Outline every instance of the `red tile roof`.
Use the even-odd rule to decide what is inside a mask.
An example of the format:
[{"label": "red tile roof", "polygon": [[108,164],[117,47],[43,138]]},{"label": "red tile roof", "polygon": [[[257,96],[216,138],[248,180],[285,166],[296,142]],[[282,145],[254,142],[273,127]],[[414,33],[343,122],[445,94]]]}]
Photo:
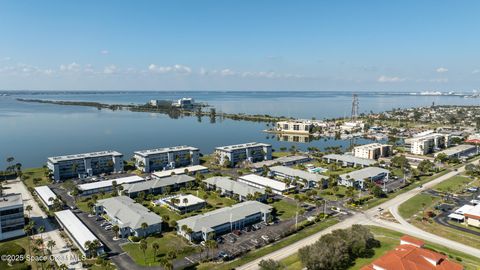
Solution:
[{"label": "red tile roof", "polygon": [[405,235],[400,238],[401,242],[402,241],[410,243],[414,245],[416,245],[420,247],[424,246],[425,242],[416,238],[412,237],[408,235]]},{"label": "red tile roof", "polygon": [[[446,256],[427,249],[408,244],[404,244],[396,247],[395,249],[388,252],[383,256],[377,259],[369,265],[363,267],[361,270],[375,270],[374,266],[387,270],[464,270],[463,266],[457,263],[449,261]],[[406,238],[418,242],[423,242],[412,237]],[[413,241],[407,241],[411,243]]]}]

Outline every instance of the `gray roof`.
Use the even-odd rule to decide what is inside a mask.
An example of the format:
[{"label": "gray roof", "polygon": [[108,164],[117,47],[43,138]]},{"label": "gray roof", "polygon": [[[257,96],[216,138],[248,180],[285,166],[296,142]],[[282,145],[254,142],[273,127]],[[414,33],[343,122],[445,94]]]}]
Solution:
[{"label": "gray roof", "polygon": [[48,160],[53,163],[64,161],[82,159],[95,157],[110,156],[122,156],[124,155],[116,151],[110,150],[105,150],[107,151],[94,152],[78,154],[67,155],[61,156],[49,157]]},{"label": "gray roof", "polygon": [[270,171],[275,172],[276,172],[292,177],[299,177],[300,179],[304,179],[310,181],[319,182],[323,179],[327,179],[327,177],[318,174],[310,173],[309,172],[285,166],[275,166],[270,168]]},{"label": "gray roof", "polygon": [[221,208],[204,214],[194,216],[177,221],[177,224],[180,229],[184,224],[195,232],[202,231],[210,232],[215,227],[232,221],[236,221],[241,220],[248,216],[261,212],[270,212],[272,208],[271,206],[261,203],[257,201],[247,201],[245,202],[236,204],[230,207]]},{"label": "gray roof", "polygon": [[1,196],[0,197],[0,207],[7,207],[18,206],[23,205],[23,201],[22,196],[21,194],[15,194],[11,193],[13,194],[8,194]]},{"label": "gray roof", "polygon": [[350,179],[361,179],[370,178],[378,175],[384,173],[390,173],[390,171],[382,168],[376,167],[368,167],[359,170],[344,174],[343,174],[339,176],[343,179],[347,179],[347,176],[350,176]]},{"label": "gray roof", "polygon": [[144,223],[151,225],[157,224],[162,222],[162,218],[156,214],[152,212],[147,208],[142,205],[137,203],[132,199],[126,196],[119,196],[101,200],[96,203],[97,206],[101,205],[111,215],[120,220],[122,224],[118,224],[118,226],[123,227],[129,227],[133,229],[137,229],[141,228],[141,224]]},{"label": "gray roof", "polygon": [[452,156],[458,154],[460,154],[465,151],[471,151],[477,148],[477,146],[473,145],[463,144],[461,145],[455,146],[444,150],[437,153],[434,155],[436,156],[442,153],[443,153],[448,156]]},{"label": "gray roof", "polygon": [[344,162],[351,163],[355,163],[357,164],[366,166],[370,166],[376,163],[376,161],[371,159],[361,158],[350,155],[342,154],[344,155],[334,154],[329,154],[322,157],[325,159],[331,159]]},{"label": "gray roof", "polygon": [[144,157],[151,155],[159,154],[162,153],[175,152],[180,151],[184,151],[188,150],[189,151],[195,151],[199,150],[198,148],[184,145],[180,146],[177,146],[161,148],[144,150],[135,151],[134,154],[137,154]]},{"label": "gray roof", "polygon": [[212,177],[204,180],[203,181],[211,185],[215,185],[216,187],[239,195],[245,197],[249,194],[253,195],[257,192],[264,194],[266,190],[262,188],[258,188],[247,185],[247,184],[232,180],[228,177]]},{"label": "gray roof", "polygon": [[310,159],[309,157],[305,156],[297,155],[293,155],[295,156],[285,156],[281,157],[271,160],[267,160],[253,163],[251,166],[253,168],[261,168],[265,166],[269,167],[277,164],[281,164],[285,165],[286,163],[297,162]]},{"label": "gray roof", "polygon": [[249,142],[251,143],[246,143],[242,144],[232,145],[216,147],[217,150],[226,151],[230,152],[238,149],[245,149],[255,147],[271,147],[271,144],[261,143],[253,142]]},{"label": "gray roof", "polygon": [[194,179],[196,178],[183,174],[179,175],[174,175],[154,180],[147,181],[130,184],[125,184],[123,189],[129,193],[132,193],[149,190],[150,189],[160,188],[162,187],[171,186],[175,184],[180,184],[192,181],[196,180]]}]

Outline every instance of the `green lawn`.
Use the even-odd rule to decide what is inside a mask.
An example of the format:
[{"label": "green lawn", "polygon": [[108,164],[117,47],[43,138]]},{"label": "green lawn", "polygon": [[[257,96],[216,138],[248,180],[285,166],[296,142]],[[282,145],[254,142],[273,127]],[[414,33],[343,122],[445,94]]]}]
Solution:
[{"label": "green lawn", "polygon": [[217,269],[224,270],[230,270],[254,260],[268,254],[294,243],[326,228],[332,226],[339,222],[335,219],[328,219],[328,220],[318,223],[298,232],[279,241],[273,244],[254,251],[248,253],[244,255],[240,258],[228,263],[217,264],[209,263],[200,264],[196,269],[205,270]]},{"label": "green lawn", "polygon": [[[22,170],[23,174],[22,178],[24,182],[27,187],[33,187],[45,185],[49,184],[52,182],[49,178],[45,176],[45,169],[41,167],[39,168],[29,168]],[[35,179],[39,179],[39,180],[35,185],[34,180]]]},{"label": "green lawn", "polygon": [[438,201],[439,199],[438,197],[434,197],[430,195],[421,193],[421,194],[416,195],[399,206],[399,212],[402,217],[406,219],[410,218],[414,215],[421,212],[423,207],[427,208],[434,204],[434,202]]},{"label": "green lawn", "polygon": [[297,209],[297,205],[288,201],[284,200],[279,200],[271,204],[277,211],[277,216],[278,218],[283,220],[291,218],[295,216]]},{"label": "green lawn", "polygon": [[[91,202],[95,203],[95,202],[92,197],[83,197],[79,196],[76,203],[77,207],[82,211],[90,213],[92,210],[92,209],[88,207],[89,202]],[[97,193],[99,194],[95,194],[98,196],[97,200],[105,199],[108,198],[112,197],[111,194],[112,193],[105,193],[105,195],[100,194],[102,193]]]},{"label": "green lawn", "polygon": [[441,192],[458,192],[466,188],[469,183],[475,181],[467,177],[457,175],[435,186],[434,189]]},{"label": "green lawn", "polygon": [[[17,239],[0,242],[0,247],[2,247],[11,243],[14,243],[22,247],[25,251],[25,255],[27,255],[29,251],[29,241],[28,237],[24,236],[26,237],[17,238]],[[4,262],[0,261],[0,269],[21,269],[19,264],[16,263],[11,266],[7,266],[6,262]],[[32,269],[36,270],[37,268],[35,264],[36,263],[30,263],[26,262],[23,264],[27,264],[31,265]],[[3,255],[5,254],[0,254]]]},{"label": "green lawn", "polygon": [[[143,252],[140,248],[139,243],[129,243],[122,246],[122,249],[127,252],[132,259],[138,264],[144,266],[159,265],[159,259],[166,255],[170,251],[175,251],[178,259],[186,256],[196,251],[194,247],[189,244],[185,239],[177,235],[173,232],[170,233],[165,233],[161,236],[152,236],[146,238],[147,244],[147,249],[144,256]],[[155,257],[154,250],[152,246],[155,242],[159,244],[159,248]]]},{"label": "green lawn", "polygon": [[[369,226],[370,229],[375,236],[375,238],[381,242],[381,246],[374,249],[374,255],[369,258],[360,258],[356,259],[353,265],[348,270],[358,270],[367,265],[396,247],[400,242],[399,238],[404,235],[398,232],[374,226]],[[448,255],[450,260],[455,261],[464,265],[466,270],[477,270],[476,266],[480,265],[480,259],[448,248],[427,242],[426,243],[426,247]],[[301,270],[303,267],[298,257],[298,252],[282,260],[281,263],[289,270]],[[458,257],[461,261],[457,261]]]}]

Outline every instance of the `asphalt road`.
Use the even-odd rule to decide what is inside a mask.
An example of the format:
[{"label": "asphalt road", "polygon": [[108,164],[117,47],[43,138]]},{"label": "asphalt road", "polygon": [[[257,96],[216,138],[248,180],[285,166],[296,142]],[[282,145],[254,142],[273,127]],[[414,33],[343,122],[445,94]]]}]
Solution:
[{"label": "asphalt road", "polygon": [[398,206],[409,199],[418,194],[424,190],[432,187],[464,171],[464,166],[455,171],[453,171],[424,184],[422,188],[416,188],[399,195],[378,206],[386,211],[389,210],[399,223],[386,221],[378,218],[378,212],[377,208],[373,208],[362,213],[357,213],[345,220],[317,233],[276,251],[236,268],[236,269],[243,270],[259,269],[258,264],[261,260],[266,259],[281,260],[296,253],[301,248],[314,243],[323,235],[327,234],[336,229],[342,229],[347,228],[354,224],[370,225],[374,225],[401,232],[416,237],[423,239],[427,239],[431,242],[445,246],[480,258],[480,250],[424,231],[410,224],[399,215],[398,210]]}]

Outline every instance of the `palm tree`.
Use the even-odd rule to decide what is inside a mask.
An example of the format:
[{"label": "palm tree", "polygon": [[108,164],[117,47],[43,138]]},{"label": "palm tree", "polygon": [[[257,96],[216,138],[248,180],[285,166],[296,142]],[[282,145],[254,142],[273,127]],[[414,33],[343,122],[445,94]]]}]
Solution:
[{"label": "palm tree", "polygon": [[143,238],[140,242],[139,246],[142,251],[144,255],[144,262],[146,265],[146,251],[148,247],[147,245],[147,241],[144,239]]},{"label": "palm tree", "polygon": [[156,242],[155,241],[152,245],[152,247],[154,251],[154,261],[156,261],[157,257],[157,253],[159,248],[159,244]]},{"label": "palm tree", "polygon": [[88,254],[89,257],[91,254],[91,246],[92,242],[88,240],[84,243],[84,246]]},{"label": "palm tree", "polygon": [[210,250],[211,250],[217,247],[217,242],[213,240],[208,240],[205,242],[205,246],[207,249],[207,257],[208,257],[211,255],[209,254]]},{"label": "palm tree", "polygon": [[98,239],[96,239],[92,241],[89,246],[89,251],[90,249],[92,253],[93,251],[93,254],[94,258],[97,254],[97,250],[101,245]]},{"label": "palm tree", "polygon": [[118,234],[120,229],[118,225],[114,225],[112,228],[113,233],[114,231],[115,237],[116,238],[118,238]]},{"label": "palm tree", "polygon": [[33,209],[34,208],[30,205],[27,205],[25,209],[28,213],[28,216],[30,220],[30,214]]},{"label": "palm tree", "polygon": [[53,240],[49,240],[47,243],[47,247],[50,251],[50,254],[54,253],[53,252],[53,247],[57,246],[56,245],[56,242]]},{"label": "palm tree", "polygon": [[143,222],[141,225],[141,227],[143,231],[145,238],[147,234],[146,229],[149,227],[147,223]]}]

